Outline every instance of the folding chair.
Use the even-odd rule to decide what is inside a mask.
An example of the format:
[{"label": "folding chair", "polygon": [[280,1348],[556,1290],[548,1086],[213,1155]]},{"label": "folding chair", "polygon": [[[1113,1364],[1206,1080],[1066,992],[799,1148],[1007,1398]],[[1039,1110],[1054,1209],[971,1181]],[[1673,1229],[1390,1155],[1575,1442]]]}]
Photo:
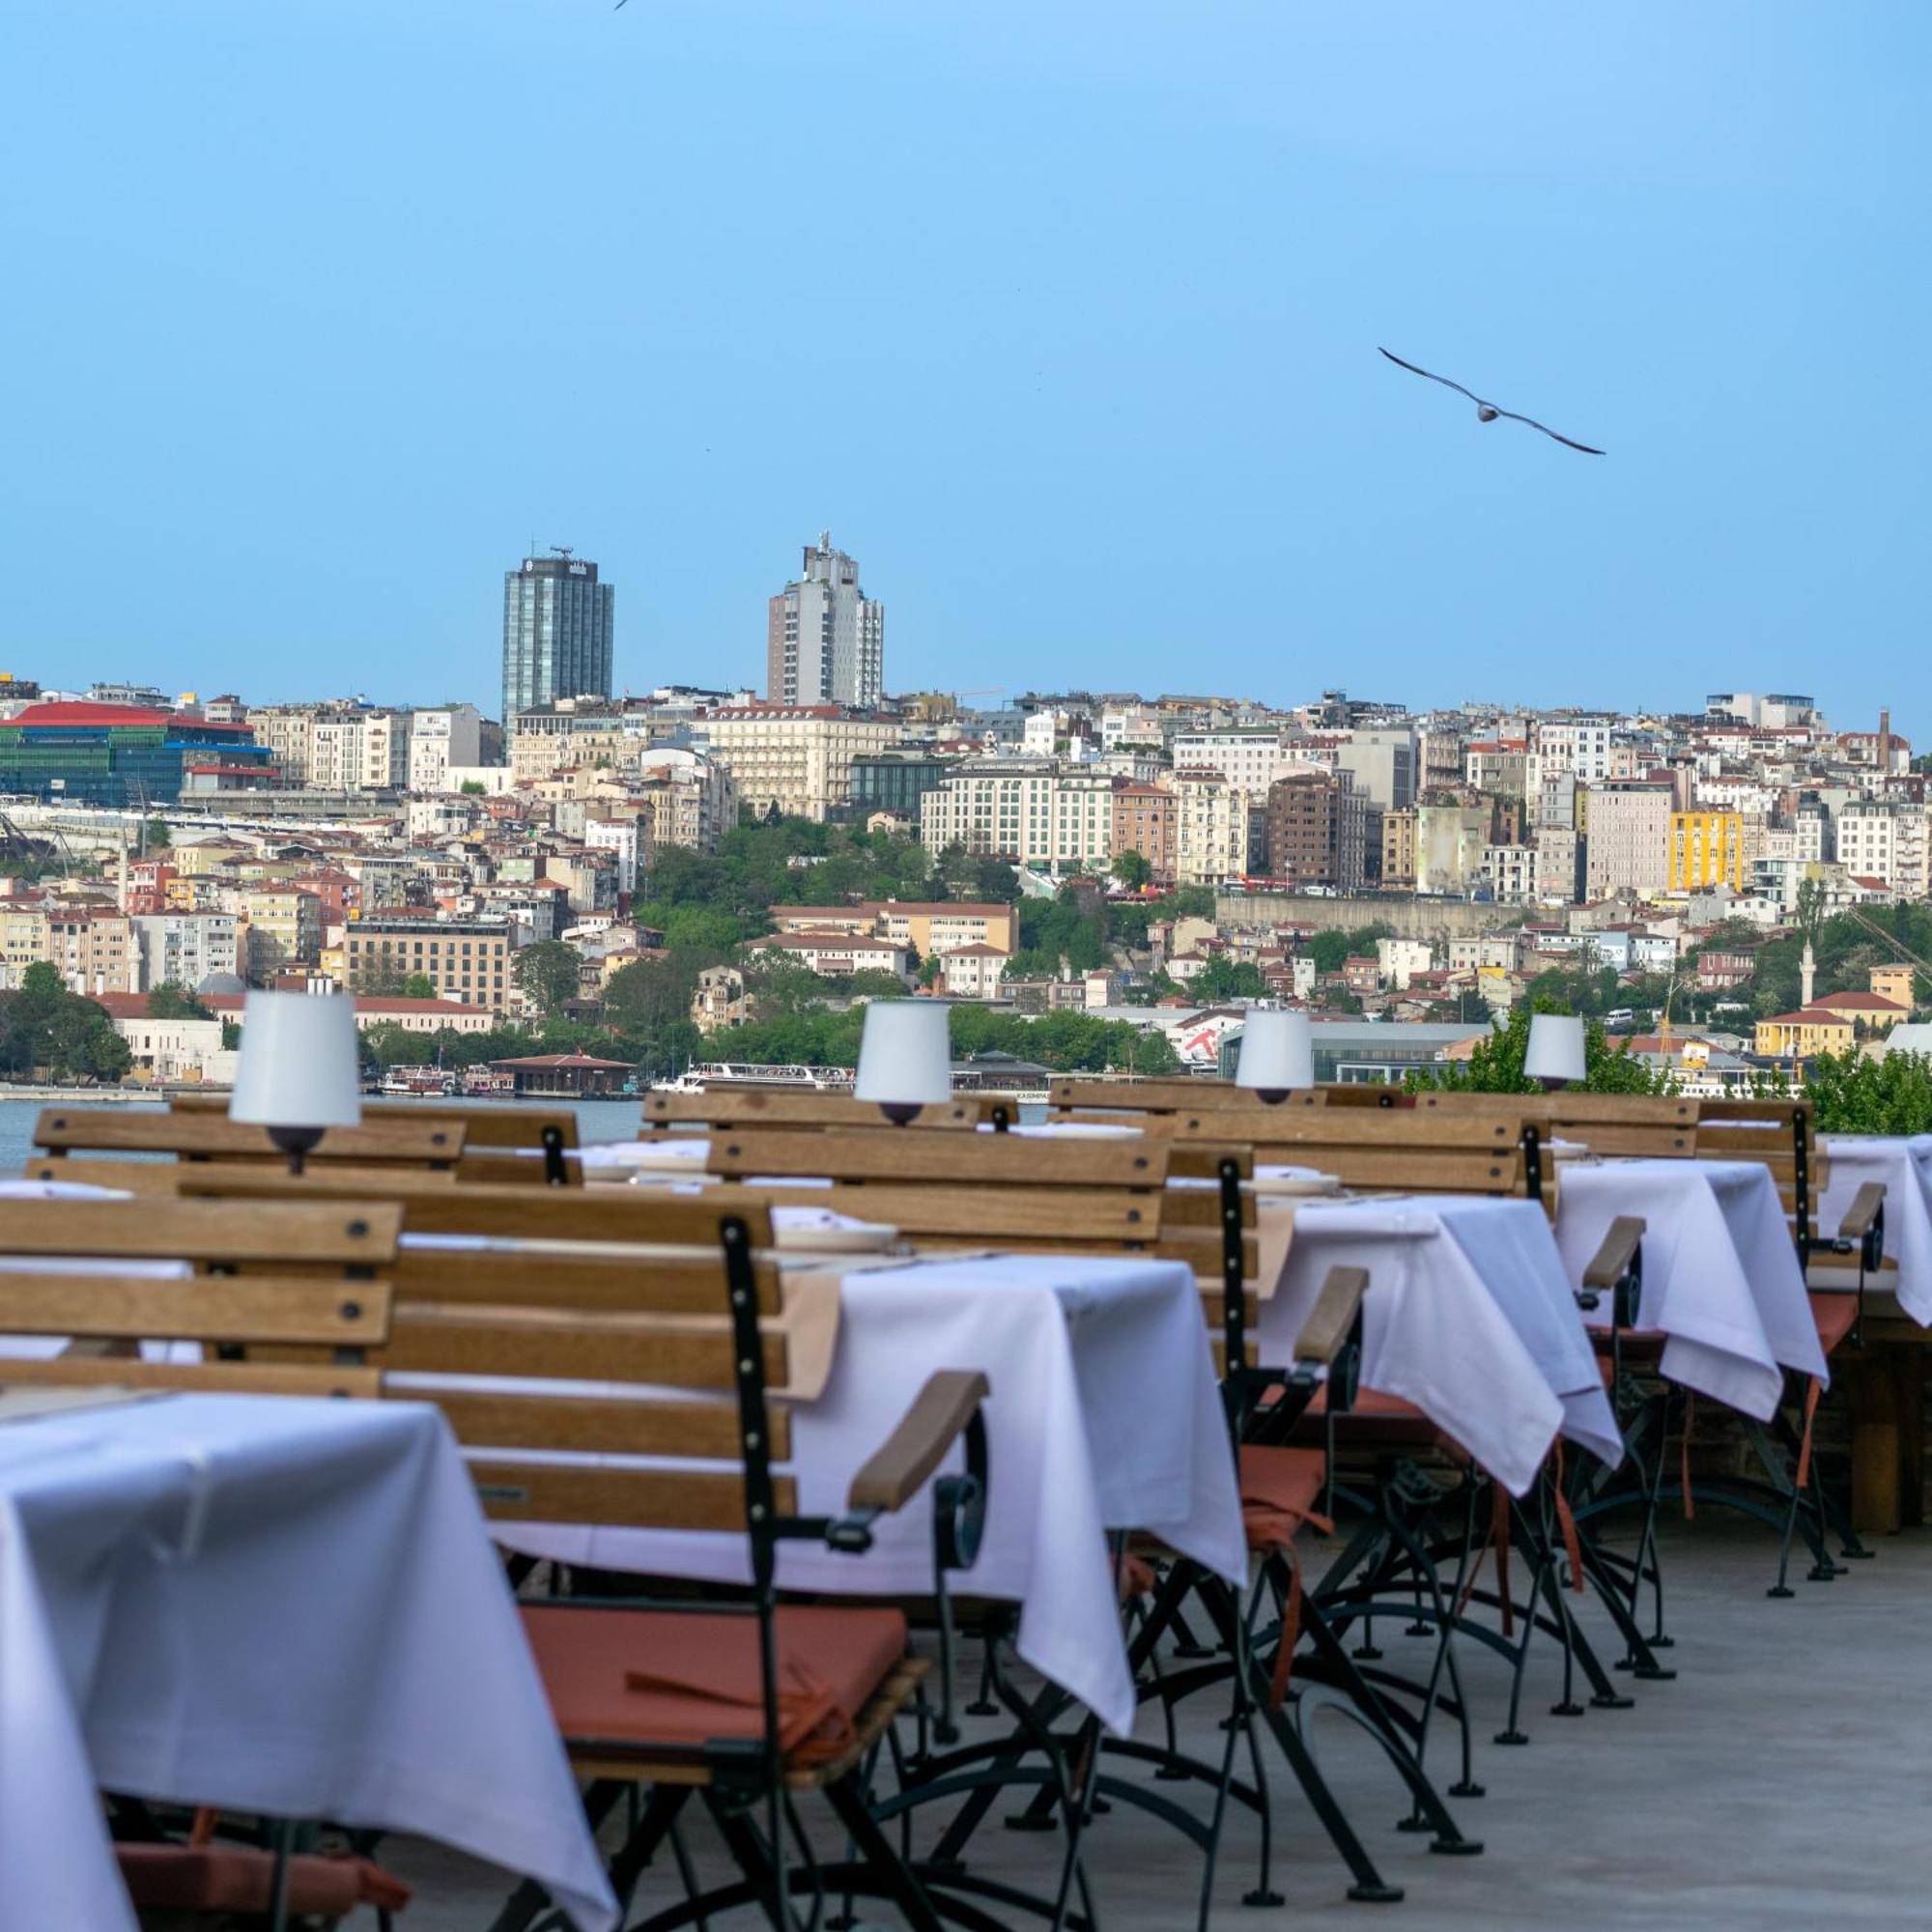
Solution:
[{"label": "folding chair", "polygon": [[[488,1387],[412,1389],[439,1401],[467,1449],[486,1512],[496,1519],[743,1532],[750,1549],[750,1592],[631,1601],[570,1598],[524,1605],[525,1622],[595,1826],[612,1816],[625,1790],[645,1788],[643,1810],[610,1866],[626,1909],[644,1872],[694,1798],[705,1804],[742,1875],[640,1921],[660,1929],[749,1905],[788,1928],[794,1894],[885,1897],[921,1932],[947,1922],[986,1929],[1003,1921],[958,1893],[958,1883],[910,1865],[875,1818],[868,1788],[879,1749],[923,1678],[899,1609],[781,1604],[776,1580],[779,1545],[794,1540],[863,1553],[878,1517],[906,1507],[963,1439],[966,1470],[933,1486],[934,1588],[945,1602],[948,1573],[969,1568],[979,1546],[987,1474],[983,1376],[950,1372],[931,1377],[890,1439],[853,1479],[842,1517],[800,1517],[793,1479],[773,1469],[790,1456],[789,1414],[767,1398],[792,1372],[782,1294],[765,1209],[724,1191],[619,1204],[661,1238],[650,1266],[633,1266],[623,1306],[612,1310],[597,1257],[479,1281],[465,1253],[414,1254],[381,1364],[388,1373],[486,1378]],[[794,1862],[786,1848],[798,1794],[821,1791],[851,1842],[845,1861]],[[539,1887],[524,1885],[496,1922],[501,1932],[536,1922],[549,1909]],[[532,1380],[639,1384],[636,1399],[535,1391]],[[1050,1911],[1022,1893],[979,1882],[969,1888],[1009,1906]],[[672,1469],[626,1460],[668,1455],[682,1459]],[[642,1391],[669,1387],[687,1399],[657,1400]],[[471,1189],[438,1209],[473,1206]]]}]

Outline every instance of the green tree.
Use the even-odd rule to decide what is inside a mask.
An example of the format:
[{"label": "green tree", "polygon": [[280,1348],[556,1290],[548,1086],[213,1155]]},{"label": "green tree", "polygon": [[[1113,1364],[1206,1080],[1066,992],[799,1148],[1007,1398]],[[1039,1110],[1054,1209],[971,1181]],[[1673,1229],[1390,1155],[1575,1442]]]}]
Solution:
[{"label": "green tree", "polygon": [[465,780],[460,784],[459,789],[460,795],[476,796],[487,796],[487,787],[483,781],[475,780]]},{"label": "green tree", "polygon": [[862,969],[852,974],[846,983],[846,993],[854,999],[891,999],[905,998],[907,991],[906,981],[898,975],[879,969]]},{"label": "green tree", "polygon": [[[1468,1062],[1440,1064],[1410,1075],[1407,1085],[1465,1092],[1531,1094],[1541,1090],[1523,1072],[1533,1009],[1528,999],[1518,1002],[1506,1017],[1493,1019],[1491,1037],[1476,1043]],[[1668,1077],[1655,1072],[1631,1053],[1627,1043],[1611,1049],[1600,1020],[1585,1018],[1585,1092],[1649,1094],[1669,1092]],[[1540,1010],[1558,1010],[1546,1005]]]},{"label": "green tree", "polygon": [[421,973],[412,973],[403,978],[400,997],[420,1000],[436,999],[438,995],[435,983],[428,975]]},{"label": "green tree", "polygon": [[19,990],[0,996],[0,1069],[15,1076],[39,1077],[59,1081],[120,1081],[131,1066],[131,1053],[105,1010],[95,1002],[69,992],[56,967],[41,960],[26,967]]},{"label": "green tree", "polygon": [[170,827],[165,819],[156,817],[147,821],[144,826],[143,838],[145,849],[151,852],[170,849],[173,842]]},{"label": "green tree", "polygon": [[1151,881],[1152,871],[1151,864],[1144,854],[1133,848],[1127,848],[1114,856],[1110,868],[1115,878],[1128,890],[1138,892],[1144,890]]},{"label": "green tree", "polygon": [[1268,988],[1260,968],[1250,962],[1236,962],[1224,955],[1217,954],[1209,958],[1208,962],[1188,982],[1187,991],[1191,997],[1207,1002],[1239,999],[1261,1000],[1267,996]]},{"label": "green tree", "polygon": [[148,1006],[149,1016],[156,1019],[213,1018],[213,1010],[191,991],[179,982],[165,980],[156,984],[150,991]]},{"label": "green tree", "polygon": [[1932,1056],[1891,1051],[1881,1058],[1861,1057],[1855,1052],[1839,1056],[1817,1054],[1805,1065],[1804,1085],[1816,1104],[1816,1124],[1820,1131],[1846,1134],[1911,1136],[1932,1133]]},{"label": "green tree", "polygon": [[578,996],[582,956],[573,946],[559,940],[542,940],[522,948],[515,956],[512,977],[517,986],[547,1015],[559,1014],[567,1003]]}]

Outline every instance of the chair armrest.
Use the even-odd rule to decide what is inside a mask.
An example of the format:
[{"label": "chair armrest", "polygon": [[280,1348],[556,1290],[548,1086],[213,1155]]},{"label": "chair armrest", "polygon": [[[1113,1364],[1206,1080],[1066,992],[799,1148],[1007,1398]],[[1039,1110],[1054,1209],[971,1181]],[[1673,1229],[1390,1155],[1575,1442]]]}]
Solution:
[{"label": "chair armrest", "polygon": [[1296,1362],[1332,1363],[1349,1338],[1369,1285],[1368,1270],[1353,1266],[1331,1267],[1293,1347]]},{"label": "chair armrest", "polygon": [[1837,1240],[1849,1244],[1861,1243],[1884,1208],[1886,1191],[1883,1182],[1869,1181],[1860,1185],[1850,1207],[1837,1231]]},{"label": "chair armrest", "polygon": [[846,1506],[852,1511],[895,1512],[909,1502],[932,1474],[990,1394],[988,1378],[981,1372],[941,1371],[931,1376],[890,1437],[853,1478]]},{"label": "chair armrest", "polygon": [[1640,1216],[1618,1216],[1613,1220],[1598,1251],[1583,1271],[1581,1285],[1588,1290],[1612,1290],[1627,1275],[1637,1253],[1648,1225]]}]

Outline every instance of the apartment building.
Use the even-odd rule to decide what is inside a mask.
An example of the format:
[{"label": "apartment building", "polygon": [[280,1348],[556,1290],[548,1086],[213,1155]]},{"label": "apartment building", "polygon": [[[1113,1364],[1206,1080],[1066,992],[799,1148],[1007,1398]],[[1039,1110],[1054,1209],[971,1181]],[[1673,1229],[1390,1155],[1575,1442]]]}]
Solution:
[{"label": "apartment building", "polygon": [[148,991],[161,983],[176,983],[193,990],[213,975],[237,976],[242,969],[238,952],[238,920],[229,912],[165,913],[133,916],[131,922],[138,959],[136,991]]},{"label": "apartment building", "polygon": [[1386,810],[1381,817],[1379,882],[1385,890],[1413,890],[1416,884],[1418,816],[1415,807]]},{"label": "apartment building", "polygon": [[747,704],[703,712],[692,724],[693,743],[728,770],[742,805],[762,814],[774,810],[823,822],[850,801],[852,759],[877,753],[904,740],[909,728],[901,722],[832,705]]},{"label": "apartment building", "polygon": [[586,813],[582,836],[586,848],[612,854],[614,889],[617,895],[628,896],[637,892],[640,875],[648,871],[652,856],[650,821],[635,809],[627,810],[609,809]]},{"label": "apartment building", "polygon": [[134,991],[138,966],[130,921],[124,913],[101,907],[51,908],[46,920],[47,955],[71,992],[87,995]]},{"label": "apartment building", "polygon": [[344,957],[348,987],[353,991],[422,975],[430,980],[436,997],[503,1012],[512,991],[510,965],[512,947],[507,923],[390,916],[367,917],[350,923],[344,938]]},{"label": "apartment building", "polygon": [[48,935],[49,915],[43,906],[22,906],[0,903],[0,989],[18,990],[27,966],[52,960]]},{"label": "apartment building", "polygon": [[1352,729],[1347,740],[1334,748],[1334,768],[1352,775],[1356,791],[1372,806],[1386,811],[1404,810],[1413,805],[1418,787],[1420,757],[1418,735],[1412,726],[1365,726]]},{"label": "apartment building", "polygon": [[1665,782],[1612,780],[1589,786],[1585,794],[1586,829],[1585,887],[1587,898],[1603,898],[1621,893],[1649,895],[1668,890],[1672,856],[1673,788]]},{"label": "apartment building", "polygon": [[1175,843],[1175,881],[1180,885],[1218,885],[1252,874],[1256,870],[1255,800],[1251,792],[1235,785],[1215,770],[1177,770],[1170,781],[1177,802]]},{"label": "apartment building", "polygon": [[1275,780],[1266,793],[1266,875],[1299,887],[1321,886],[1340,892],[1359,891],[1364,879],[1366,800],[1355,791],[1352,774],[1345,771],[1304,771]]},{"label": "apartment building", "polygon": [[1155,882],[1165,884],[1174,878],[1178,805],[1172,789],[1153,783],[1122,782],[1113,790],[1113,825],[1109,855],[1113,859],[1129,850],[1139,853],[1147,862]]},{"label": "apartment building", "polygon": [[1214,771],[1231,785],[1257,798],[1264,798],[1276,780],[1308,766],[1307,755],[1289,747],[1279,726],[1256,726],[1177,732],[1172,743],[1174,770]]},{"label": "apartment building", "polygon": [[1463,895],[1482,880],[1483,854],[1492,842],[1493,812],[1490,804],[1425,800],[1417,807],[1415,867],[1416,891],[1426,894]]},{"label": "apartment building", "polygon": [[1669,887],[1674,892],[1701,891],[1722,884],[1741,892],[1753,867],[1746,852],[1745,826],[1742,814],[1733,811],[1694,810],[1673,812],[1669,820],[1670,855]]},{"label": "apartment building", "polygon": [[287,967],[318,963],[322,938],[322,902],[315,894],[292,889],[256,891],[242,895],[241,907],[246,937],[247,977],[259,982]]},{"label": "apartment building", "polygon": [[481,717],[475,705],[466,703],[412,713],[408,740],[407,785],[413,793],[436,793],[451,788],[450,770],[481,764]]},{"label": "apartment building", "polygon": [[1834,830],[1838,862],[1852,877],[1877,879],[1896,897],[1917,899],[1928,896],[1927,808],[1915,802],[1863,800],[1845,804],[1836,814]]},{"label": "apartment building", "polygon": [[1481,882],[1496,902],[1525,903],[1537,896],[1538,848],[1534,845],[1489,845],[1483,852]]},{"label": "apartment building", "polygon": [[1533,724],[1529,748],[1533,758],[1536,778],[1543,782],[1557,775],[1569,775],[1583,782],[1597,782],[1608,777],[1611,748],[1611,722],[1605,717],[1583,717],[1539,720]]},{"label": "apartment building", "polygon": [[943,783],[927,791],[921,800],[921,840],[933,852],[956,843],[974,855],[998,857],[1043,869],[1098,873],[1105,868],[1113,850],[1113,780],[1106,775],[1047,760],[993,758],[963,762]]},{"label": "apartment building", "polygon": [[[715,851],[724,835],[739,822],[739,793],[729,769],[720,760],[704,757],[686,749],[662,747],[643,753],[635,776],[627,776],[626,786],[647,822],[650,851],[668,846],[686,846],[707,852]],[[639,865],[648,869],[649,856],[640,857]]]},{"label": "apartment building", "polygon": [[1480,741],[1468,745],[1465,752],[1464,778],[1470,787],[1489,794],[1523,798],[1529,794],[1528,767],[1530,758],[1523,744],[1501,741]]}]

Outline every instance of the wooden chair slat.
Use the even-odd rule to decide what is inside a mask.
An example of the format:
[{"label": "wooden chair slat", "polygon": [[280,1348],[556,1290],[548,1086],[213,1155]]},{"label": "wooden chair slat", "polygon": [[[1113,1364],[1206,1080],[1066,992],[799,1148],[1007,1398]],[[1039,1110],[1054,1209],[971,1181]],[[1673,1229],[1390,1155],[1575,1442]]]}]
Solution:
[{"label": "wooden chair slat", "polygon": [[1166,1149],[1143,1140],[1042,1140],[1037,1138],[976,1134],[971,1141],[952,1134],[916,1135],[883,1127],[876,1130],[838,1130],[815,1135],[732,1129],[712,1138],[706,1169],[722,1177],[826,1178],[838,1181],[880,1180],[990,1184],[1025,1189],[1073,1185],[1160,1187],[1166,1180]]},{"label": "wooden chair slat", "polygon": [[[722,1314],[726,1291],[717,1258],[696,1249],[646,1247],[632,1249],[603,1246],[577,1253],[426,1248],[405,1244],[392,1272],[399,1296],[415,1301],[566,1308],[587,1313]],[[761,1259],[753,1271],[758,1309],[776,1315],[783,1304],[777,1265]]]},{"label": "wooden chair slat", "polygon": [[[630,1381],[670,1387],[726,1388],[732,1384],[735,1358],[727,1323],[703,1318],[577,1318],[535,1310],[449,1308],[399,1301],[394,1310],[389,1342],[371,1358],[386,1370],[513,1378],[529,1378],[585,1381]],[[762,1335],[767,1380],[780,1387],[788,1379],[788,1350],[783,1334]]]},{"label": "wooden chair slat", "polygon": [[[735,1402],[675,1402],[525,1395],[514,1391],[412,1390],[405,1386],[390,1392],[402,1399],[435,1400],[461,1442],[481,1448],[562,1450],[587,1454],[734,1459],[742,1452],[741,1428]],[[773,1459],[781,1461],[791,1454],[790,1417],[785,1408],[773,1406],[767,1416]]]},{"label": "wooden chair slat", "polygon": [[157,1363],[124,1357],[70,1353],[45,1359],[0,1358],[0,1386],[15,1383],[71,1387],[113,1387],[196,1393],[237,1393],[374,1400],[382,1393],[382,1372],[372,1368],[327,1364],[307,1365],[293,1362],[210,1361],[195,1363]]},{"label": "wooden chair slat", "polygon": [[388,1328],[389,1290],[386,1282],[267,1276],[190,1276],[184,1279],[0,1271],[0,1332],[204,1341],[208,1343],[275,1343],[360,1347],[380,1342]]},{"label": "wooden chair slat", "polygon": [[[527,1463],[471,1457],[469,1467],[486,1515],[495,1520],[606,1524],[682,1530],[743,1531],[746,1522],[744,1486],[740,1473],[650,1470]],[[773,1478],[775,1508],[781,1515],[796,1513],[796,1485],[791,1477]]]},{"label": "wooden chair slat", "polygon": [[267,1264],[285,1267],[293,1263],[384,1265],[395,1260],[404,1210],[394,1204],[365,1201],[343,1203],[282,1200],[220,1202],[172,1199],[121,1202],[8,1200],[0,1209],[0,1251],[14,1257],[84,1256],[98,1258],[182,1259],[218,1264]]}]

